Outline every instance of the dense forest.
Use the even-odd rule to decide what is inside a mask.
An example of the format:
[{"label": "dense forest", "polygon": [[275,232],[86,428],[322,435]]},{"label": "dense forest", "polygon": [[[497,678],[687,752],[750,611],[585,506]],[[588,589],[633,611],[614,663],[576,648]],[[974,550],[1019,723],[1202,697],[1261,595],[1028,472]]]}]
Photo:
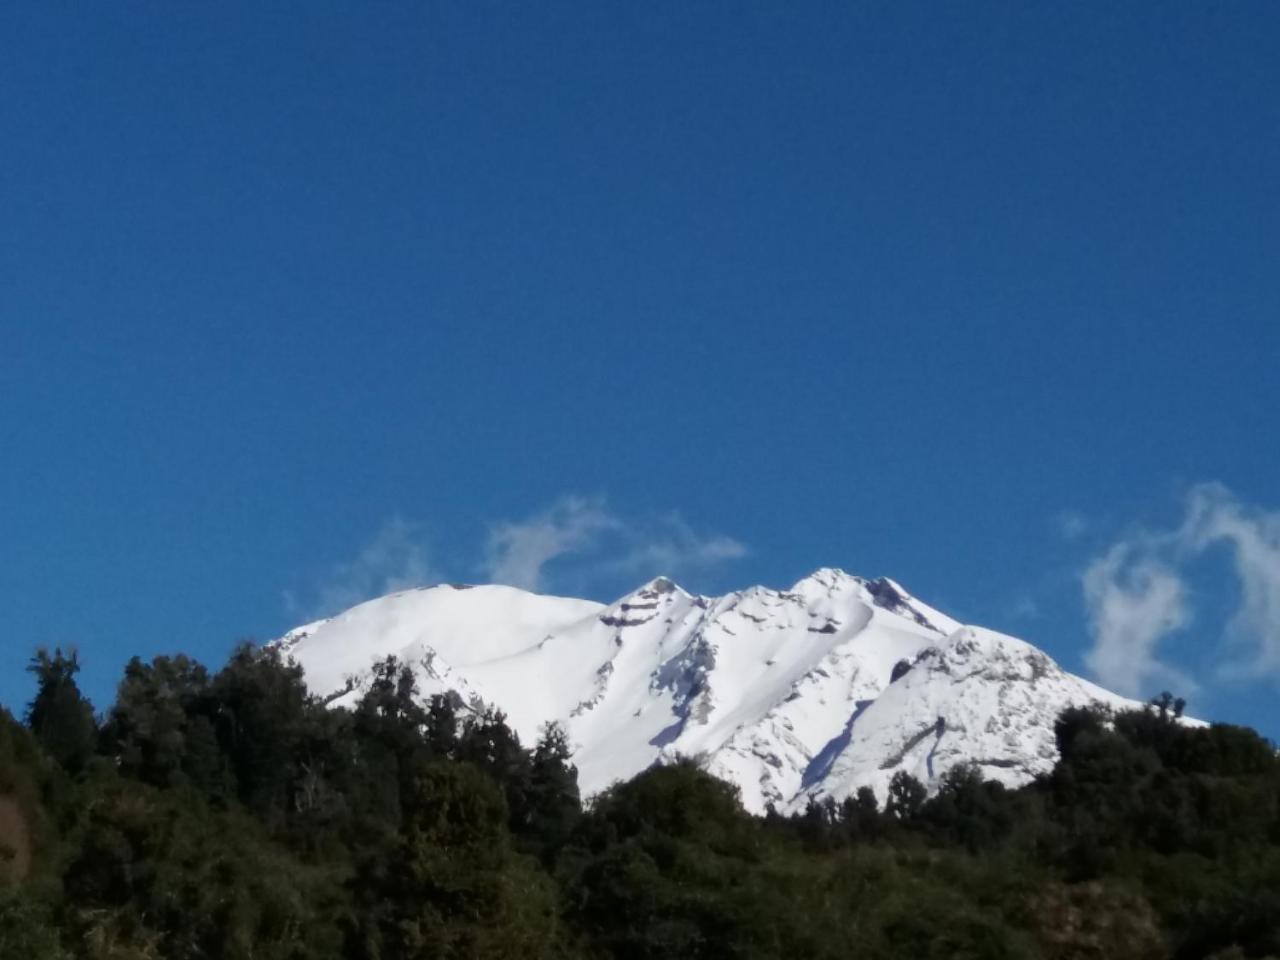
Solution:
[{"label": "dense forest", "polygon": [[302,670],[272,649],[242,646],[216,674],[183,655],[128,664],[112,707],[99,717],[78,688],[76,655],[40,650],[31,663],[35,693],[19,719],[0,709],[0,958],[118,960],[151,958],[417,960],[421,958],[1172,958],[1280,956],[1280,764],[1274,746],[1247,728],[1182,725],[1168,696],[1146,710],[1111,716],[1079,709],[1065,712],[1055,728],[1061,757],[1053,773],[1017,791],[983,780],[974,769],[954,769],[931,799],[920,783],[900,774],[883,806],[866,789],[841,804],[814,804],[798,817],[746,815],[731,787],[701,772],[695,759],[651,770],[582,804],[563,731],[550,725],[536,744],[522,745],[501,716],[446,697],[420,698],[410,670],[385,660],[353,709],[331,707],[308,692]]}]

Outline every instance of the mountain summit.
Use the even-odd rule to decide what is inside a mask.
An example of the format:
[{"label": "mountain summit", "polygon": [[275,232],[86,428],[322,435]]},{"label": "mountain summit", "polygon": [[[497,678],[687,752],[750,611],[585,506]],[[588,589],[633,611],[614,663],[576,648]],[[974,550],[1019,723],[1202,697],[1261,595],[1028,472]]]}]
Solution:
[{"label": "mountain summit", "polygon": [[866,784],[883,800],[893,774],[903,769],[931,787],[956,763],[976,763],[986,777],[1016,786],[1051,768],[1056,758],[1053,724],[1060,711],[1071,705],[1133,706],[1130,702],[1062,670],[1051,658],[1025,641],[954,621],[886,578],[866,579],[823,568],[783,591],[757,586],[718,597],[695,596],[661,576],[611,604],[540,595],[504,586],[442,585],[404,591],[361,604],[335,617],[294,629],[275,642],[303,665],[311,688],[341,704],[357,700],[375,662],[391,654],[414,668],[423,696],[453,690],[472,706],[496,705],[525,742],[532,742],[543,723],[559,720],[568,732],[586,796],[678,755],[700,755],[709,771],[740,786],[744,806],[759,813],[771,802],[781,811],[802,809],[810,797],[842,799]]}]

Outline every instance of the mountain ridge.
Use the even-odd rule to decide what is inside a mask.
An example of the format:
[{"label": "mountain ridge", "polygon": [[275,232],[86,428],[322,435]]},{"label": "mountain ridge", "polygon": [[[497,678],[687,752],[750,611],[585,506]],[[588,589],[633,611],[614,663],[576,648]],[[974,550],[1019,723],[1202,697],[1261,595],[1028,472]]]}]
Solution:
[{"label": "mountain ridge", "polygon": [[290,631],[274,643],[301,663],[313,689],[340,705],[357,700],[374,662],[391,654],[412,667],[423,696],[454,690],[470,707],[497,706],[526,743],[549,721],[565,725],[585,795],[680,756],[699,755],[709,771],[737,785],[748,810],[799,810],[812,799],[840,799],[867,785],[883,800],[894,773],[907,771],[931,788],[956,764],[973,763],[988,777],[1014,787],[1051,768],[1056,756],[1052,724],[1064,707],[1097,704],[1120,709],[1135,704],[1062,669],[1051,657],[1025,641],[954,620],[886,577],[866,579],[826,566],[783,590],[757,586],[715,597],[690,594],[665,575],[653,579],[610,604],[537,594],[499,585],[444,584],[401,591]]}]

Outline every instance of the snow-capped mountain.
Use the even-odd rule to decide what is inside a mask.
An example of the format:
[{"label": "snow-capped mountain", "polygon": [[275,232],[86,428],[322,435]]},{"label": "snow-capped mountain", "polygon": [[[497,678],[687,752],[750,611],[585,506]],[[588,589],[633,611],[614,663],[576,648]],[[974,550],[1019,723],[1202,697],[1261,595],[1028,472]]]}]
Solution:
[{"label": "snow-capped mountain", "polygon": [[1068,705],[1131,703],[1063,670],[1049,656],[1021,640],[957,622],[911,596],[892,580],[861,578],[824,568],[784,591],[756,587],[719,597],[693,596],[661,576],[611,605],[535,594],[504,586],[441,585],[402,592],[361,604],[335,617],[297,628],[276,642],[303,665],[311,688],[343,704],[356,700],[374,662],[391,654],[414,667],[423,696],[454,689],[467,703],[496,705],[527,744],[547,721],[558,720],[567,728],[585,796],[677,755],[701,755],[711,772],[739,785],[746,808],[759,812],[771,801],[781,810],[802,808],[811,796],[841,799],[867,784],[883,799],[893,773],[904,769],[931,786],[955,763],[976,762],[986,776],[1015,786],[1050,768],[1055,760],[1053,720]]}]

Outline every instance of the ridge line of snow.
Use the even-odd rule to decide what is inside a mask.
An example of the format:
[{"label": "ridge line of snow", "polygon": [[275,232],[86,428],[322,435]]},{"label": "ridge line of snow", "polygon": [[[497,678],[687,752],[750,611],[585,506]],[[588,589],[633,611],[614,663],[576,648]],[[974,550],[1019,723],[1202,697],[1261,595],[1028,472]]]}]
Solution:
[{"label": "ridge line of snow", "polygon": [[[954,764],[976,760],[1003,782],[1017,784],[1049,769],[1055,757],[1052,723],[1064,706],[1098,702],[1115,706],[1131,703],[1061,669],[1052,659],[1024,641],[960,623],[922,602],[889,577],[866,579],[824,566],[785,590],[758,586],[712,598],[690,594],[667,576],[656,577],[610,604],[530,593],[498,585],[437,585],[392,593],[289,631],[275,642],[303,665],[312,689],[339,704],[354,702],[374,662],[392,654],[414,668],[423,697],[453,689],[470,703],[489,702],[502,709],[523,742],[531,742],[548,720],[561,722],[569,734],[585,795],[678,754],[704,756],[709,770],[736,783],[749,810],[801,808],[811,798],[843,798],[865,784],[883,798],[893,773],[905,769],[933,788]],[[941,731],[926,751],[919,749],[933,729]],[[899,679],[892,677],[901,660],[911,665]],[[349,676],[358,682],[343,693]]]}]

